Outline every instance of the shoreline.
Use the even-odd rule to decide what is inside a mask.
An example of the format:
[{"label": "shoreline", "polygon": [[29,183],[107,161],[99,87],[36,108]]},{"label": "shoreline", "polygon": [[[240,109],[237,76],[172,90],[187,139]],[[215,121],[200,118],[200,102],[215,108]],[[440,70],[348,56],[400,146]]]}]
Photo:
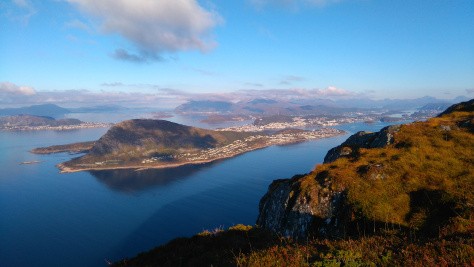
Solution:
[{"label": "shoreline", "polygon": [[242,154],[261,149],[273,146],[286,145],[290,145],[309,141],[335,137],[341,135],[345,134],[345,132],[341,132],[341,133],[329,136],[316,138],[297,140],[292,140],[288,142],[276,143],[270,143],[257,145],[247,150],[234,153],[219,157],[201,160],[182,162],[174,163],[170,163],[151,165],[133,165],[133,164],[125,166],[112,166],[104,167],[102,166],[82,168],[77,168],[66,166],[62,163],[57,164],[56,166],[60,171],[60,173],[72,173],[84,171],[99,171],[128,169],[138,171],[152,169],[159,169],[174,168],[181,167],[187,165],[197,165],[209,163],[220,160],[232,158]]},{"label": "shoreline", "polygon": [[[102,167],[80,168],[77,169],[65,166],[64,167],[64,163],[57,164],[56,167],[60,169],[60,173],[72,173],[84,171],[104,171],[109,170],[132,169],[138,171],[152,169],[159,169],[174,168],[181,167],[187,165],[197,165],[209,163],[216,161],[235,157],[242,154],[280,144],[272,144],[267,146],[262,146],[256,147],[252,149],[231,155],[216,158],[205,160],[193,161],[162,165],[151,165],[147,166],[139,165],[119,166],[112,167]],[[301,140],[303,141],[298,141],[290,143],[285,143],[288,145],[305,142],[311,140]],[[320,140],[318,139],[312,139],[315,140]]]},{"label": "shoreline", "polygon": [[9,132],[32,131],[66,131],[82,129],[108,128],[114,125],[111,123],[81,123],[83,124],[73,125],[65,125],[51,126],[47,125],[41,126],[18,126],[2,127],[1,126],[0,131],[5,132]]}]

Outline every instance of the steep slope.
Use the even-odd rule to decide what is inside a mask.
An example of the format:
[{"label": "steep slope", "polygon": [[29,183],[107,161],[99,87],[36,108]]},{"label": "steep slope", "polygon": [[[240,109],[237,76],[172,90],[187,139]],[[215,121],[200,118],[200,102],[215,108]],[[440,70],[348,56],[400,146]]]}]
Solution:
[{"label": "steep slope", "polygon": [[474,99],[471,99],[471,100],[457,104],[451,106],[439,115],[438,117],[442,117],[442,116],[450,114],[457,111],[458,112],[474,112]]},{"label": "steep slope", "polygon": [[386,128],[377,133],[358,132],[341,145],[330,150],[325,158],[325,164],[318,165],[312,173],[287,179],[274,181],[260,203],[260,212],[257,224],[262,227],[286,236],[303,239],[309,236],[321,235],[331,237],[344,236],[377,231],[381,228],[403,228],[429,235],[467,230],[474,227],[472,219],[474,208],[474,135],[472,131],[474,119],[473,100],[451,107],[439,117],[427,121]]}]

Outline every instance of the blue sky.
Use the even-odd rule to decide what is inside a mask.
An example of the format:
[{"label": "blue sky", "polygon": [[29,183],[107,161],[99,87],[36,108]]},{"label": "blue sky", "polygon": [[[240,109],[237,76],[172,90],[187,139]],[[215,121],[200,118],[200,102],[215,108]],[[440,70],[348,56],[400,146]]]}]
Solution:
[{"label": "blue sky", "polygon": [[472,97],[474,93],[474,0],[414,0],[410,1],[352,0],[152,0],[8,0],[0,2],[0,98],[0,106],[38,101],[53,102],[73,102],[72,93],[85,102],[91,97],[125,101],[127,97],[148,97],[151,102],[172,102],[175,97],[191,97],[204,93],[210,96],[233,95],[237,92],[259,91],[264,96],[275,90],[306,92],[324,97],[414,98],[429,95],[441,98],[453,98],[459,95]]}]

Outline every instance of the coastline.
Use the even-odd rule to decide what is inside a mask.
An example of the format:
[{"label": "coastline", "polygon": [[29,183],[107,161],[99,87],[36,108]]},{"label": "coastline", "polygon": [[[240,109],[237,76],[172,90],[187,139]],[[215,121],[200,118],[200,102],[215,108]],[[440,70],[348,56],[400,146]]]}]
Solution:
[{"label": "coastline", "polygon": [[57,164],[56,166],[60,171],[60,173],[72,173],[84,171],[98,171],[127,169],[131,169],[137,171],[145,170],[150,169],[159,169],[174,168],[183,166],[188,165],[197,165],[209,163],[216,161],[230,158],[253,151],[277,145],[289,145],[306,142],[312,140],[317,140],[334,137],[344,134],[346,132],[338,132],[340,133],[329,136],[315,138],[305,139],[301,139],[287,140],[287,142],[275,143],[269,142],[264,144],[260,144],[250,147],[246,150],[238,150],[234,153],[225,154],[221,154],[220,156],[211,158],[192,161],[187,161],[172,163],[162,163],[146,165],[140,164],[132,164],[124,166],[107,166],[81,167],[76,168],[67,166],[63,163]]},{"label": "coastline", "polygon": [[48,125],[38,126],[2,126],[0,127],[0,131],[10,132],[21,131],[65,131],[81,129],[104,128],[108,128],[114,125],[111,123],[80,123],[82,124],[72,125],[64,125],[52,126]]}]

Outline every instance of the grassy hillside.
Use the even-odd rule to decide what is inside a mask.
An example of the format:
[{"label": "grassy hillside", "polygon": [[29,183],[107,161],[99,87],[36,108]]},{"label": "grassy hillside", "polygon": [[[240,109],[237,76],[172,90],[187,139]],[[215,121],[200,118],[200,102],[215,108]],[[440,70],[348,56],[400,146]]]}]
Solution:
[{"label": "grassy hillside", "polygon": [[318,165],[310,174],[293,177],[290,196],[304,195],[310,198],[309,204],[317,205],[318,196],[341,191],[343,206],[334,223],[339,228],[344,230],[341,236],[323,239],[316,230],[305,240],[294,240],[276,235],[258,227],[236,226],[226,231],[205,232],[191,238],[177,239],[165,245],[131,259],[118,262],[117,266],[355,266],[474,266],[474,112],[472,108],[474,100],[450,108],[440,116],[427,121],[402,125],[393,137],[393,142],[381,148],[358,148],[348,155],[330,163]]},{"label": "grassy hillside", "polygon": [[423,231],[427,234],[436,234],[468,231],[473,229],[474,185],[474,135],[472,129],[474,116],[472,112],[461,111],[451,113],[423,122],[417,122],[401,126],[399,131],[394,134],[394,142],[386,147],[373,149],[360,149],[348,157],[341,158],[329,164],[318,165],[313,172],[300,180],[299,190],[321,190],[319,184],[329,183],[329,190],[346,192],[346,202],[350,218],[346,221],[348,230],[354,227],[354,223],[367,222],[376,222],[395,227],[405,227],[414,231]]},{"label": "grassy hillside", "polygon": [[260,228],[241,225],[237,225],[225,230],[206,231],[190,238],[178,238],[165,245],[138,255],[134,258],[123,260],[112,265],[117,267],[134,266],[223,266],[414,266],[472,266],[474,259],[474,239],[472,233],[468,235],[457,235],[441,238],[432,238],[416,239],[393,231],[352,239],[340,239],[334,240],[314,238],[304,242],[298,242],[278,236]]},{"label": "grassy hillside", "polygon": [[88,154],[82,157],[73,160],[66,164],[77,164],[111,160],[120,160],[124,162],[131,162],[138,161],[146,157],[173,155],[179,153],[196,151],[201,149],[212,148],[229,144],[238,139],[242,139],[252,134],[248,133],[224,132],[210,130],[187,126],[163,120],[134,119],[125,121],[115,125],[104,135],[96,142]]}]

